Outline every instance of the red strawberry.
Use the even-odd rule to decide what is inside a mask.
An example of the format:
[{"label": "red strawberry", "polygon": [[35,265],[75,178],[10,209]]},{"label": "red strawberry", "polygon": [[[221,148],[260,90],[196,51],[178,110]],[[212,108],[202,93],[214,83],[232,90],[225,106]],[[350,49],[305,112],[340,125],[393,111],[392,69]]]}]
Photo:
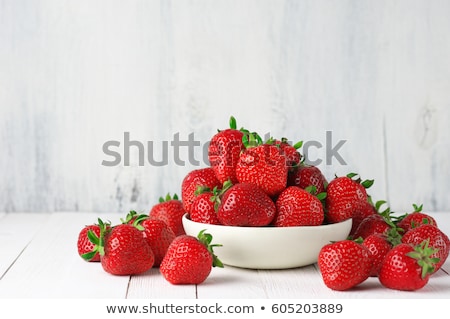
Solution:
[{"label": "red strawberry", "polygon": [[159,202],[152,207],[149,213],[149,217],[162,220],[170,227],[175,234],[177,236],[185,233],[182,223],[182,216],[186,213],[182,202],[178,198],[178,197],[175,193],[173,197],[167,194],[165,198],[160,197]]},{"label": "red strawberry", "polygon": [[429,246],[435,248],[437,251],[430,256],[433,258],[437,258],[440,260],[434,265],[434,269],[433,273],[440,269],[445,262],[449,254],[450,248],[450,241],[447,235],[441,230],[437,227],[433,225],[429,224],[424,224],[411,229],[402,236],[402,242],[414,245],[417,245],[421,243],[425,240],[429,241]]},{"label": "red strawberry", "polygon": [[302,163],[290,170],[288,176],[288,186],[297,186],[301,188],[305,189],[310,186],[314,186],[316,189],[315,195],[324,192],[328,183],[325,177],[321,171],[318,167]]},{"label": "red strawberry", "polygon": [[78,253],[84,260],[92,262],[99,262],[101,258],[97,250],[94,253],[95,245],[88,237],[88,232],[91,231],[95,234],[96,238],[100,236],[100,227],[96,223],[92,225],[88,225],[83,228],[80,232],[78,237],[77,244]]},{"label": "red strawberry", "polygon": [[236,121],[234,117],[230,117],[230,128],[217,132],[211,139],[208,148],[208,158],[211,166],[214,171],[217,178],[221,184],[229,180],[233,183],[237,183],[237,180],[235,170],[241,151],[245,148],[242,141],[242,138],[244,134],[242,131],[236,129]]},{"label": "red strawberry", "polygon": [[373,214],[363,219],[353,234],[353,238],[358,238],[360,237],[364,239],[373,234],[380,234],[387,235],[388,231],[392,228],[380,214]]},{"label": "red strawberry", "polygon": [[223,195],[217,211],[217,216],[221,224],[232,226],[265,226],[270,224],[275,216],[276,212],[275,202],[260,188],[250,183],[239,183],[241,184],[236,184],[229,188]]},{"label": "red strawberry", "polygon": [[182,182],[181,188],[182,202],[185,212],[190,213],[191,206],[195,198],[195,192],[199,186],[203,186],[213,190],[215,186],[219,188],[223,185],[217,178],[213,168],[207,167],[190,171],[184,178]]},{"label": "red strawberry", "polygon": [[327,209],[326,218],[329,223],[335,223],[343,221],[353,217],[355,213],[361,206],[361,201],[368,201],[368,196],[366,190],[369,187],[373,184],[373,180],[366,180],[362,183],[360,179],[352,179],[358,174],[351,173],[346,176],[338,177],[330,181],[327,187],[326,206]]},{"label": "red strawberry", "polygon": [[403,243],[396,246],[387,253],[382,263],[378,278],[382,285],[388,288],[397,290],[412,291],[422,288],[428,283],[429,277],[433,271],[436,260],[429,257],[436,251],[428,246],[428,244],[425,240],[422,244],[415,246]]},{"label": "red strawberry", "polygon": [[347,290],[363,282],[369,277],[372,265],[372,263],[369,250],[363,245],[351,240],[343,240],[325,245],[320,251],[318,257],[318,265],[324,282],[327,287],[334,290],[342,291]]},{"label": "red strawberry", "polygon": [[300,164],[302,157],[298,150],[302,145],[303,143],[302,141],[298,142],[297,143],[293,145],[288,142],[287,138],[283,138],[280,140],[278,140],[271,138],[265,143],[270,144],[277,146],[277,148],[278,146],[284,155],[285,155],[286,159],[286,165],[290,168],[297,166]]},{"label": "red strawberry", "polygon": [[372,261],[372,267],[370,272],[370,276],[374,277],[378,276],[381,266],[383,260],[386,255],[391,249],[393,246],[389,241],[385,235],[379,234],[372,234],[367,237],[363,240],[362,245],[368,248]]},{"label": "red strawberry", "polygon": [[397,224],[399,228],[403,229],[403,233],[405,233],[412,228],[425,224],[437,225],[436,220],[432,217],[422,212],[423,206],[423,205],[418,206],[415,204],[413,204],[414,211],[411,213],[405,215]]},{"label": "red strawberry", "polygon": [[[216,187],[212,192],[209,188],[199,187],[196,193],[196,197],[191,207],[190,215],[190,219],[195,222],[203,223],[208,224],[214,224],[216,225],[221,224],[217,216],[216,210],[218,203],[218,197],[221,192]],[[226,187],[231,187],[231,183],[225,182],[224,185],[230,185]]]},{"label": "red strawberry", "polygon": [[100,234],[98,237],[91,231],[89,231],[89,239],[95,244],[94,253],[98,252],[100,255],[102,268],[107,272],[114,275],[132,275],[142,273],[152,268],[154,263],[154,255],[150,247],[147,243],[142,234],[134,225],[128,224],[121,224],[111,227],[100,219],[97,220],[100,228]]},{"label": "red strawberry", "polygon": [[352,218],[353,218],[352,222],[352,226],[349,236],[353,236],[356,231],[358,227],[365,218],[378,213],[376,206],[373,205],[371,201],[361,201],[357,208],[355,210]]},{"label": "red strawberry", "polygon": [[144,229],[142,231],[144,236],[154,255],[154,263],[153,267],[159,267],[161,262],[165,255],[169,247],[172,242],[176,237],[175,233],[172,230],[164,221],[152,218],[148,218],[143,220],[141,224]]},{"label": "red strawberry", "polygon": [[322,203],[318,198],[302,188],[295,186],[290,186],[285,189],[278,197],[276,201],[276,206],[277,212],[273,222],[272,223],[276,226],[284,227],[289,226],[314,226],[321,225],[324,220],[324,212]]},{"label": "red strawberry", "polygon": [[277,195],[286,188],[288,169],[286,165],[286,158],[280,149],[274,145],[266,144],[261,144],[261,140],[253,134],[249,134],[249,140],[247,144],[244,137],[244,144],[247,148],[241,153],[236,169],[236,177],[240,183],[251,183],[263,189],[269,196],[273,196]]},{"label": "red strawberry", "polygon": [[213,267],[223,267],[221,261],[214,254],[213,247],[221,245],[211,245],[212,236],[201,231],[197,238],[192,236],[186,235],[179,236],[171,243],[165,256],[160,265],[160,271],[166,280],[173,284],[199,284],[205,281],[209,275]]}]

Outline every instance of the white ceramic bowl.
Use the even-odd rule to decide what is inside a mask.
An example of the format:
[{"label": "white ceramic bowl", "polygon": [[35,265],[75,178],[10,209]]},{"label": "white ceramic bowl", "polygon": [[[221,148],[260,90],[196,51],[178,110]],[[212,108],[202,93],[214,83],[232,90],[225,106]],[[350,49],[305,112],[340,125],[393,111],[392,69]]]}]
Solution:
[{"label": "white ceramic bowl", "polygon": [[223,246],[214,248],[214,252],[224,264],[237,267],[255,269],[283,269],[300,267],[316,263],[321,248],[332,241],[345,240],[349,234],[353,223],[351,219],[339,223],[319,226],[284,227],[240,227],[204,224],[191,221],[187,213],[182,220],[185,231],[188,235],[197,236],[200,231],[204,229],[213,236],[212,244],[222,244]]}]

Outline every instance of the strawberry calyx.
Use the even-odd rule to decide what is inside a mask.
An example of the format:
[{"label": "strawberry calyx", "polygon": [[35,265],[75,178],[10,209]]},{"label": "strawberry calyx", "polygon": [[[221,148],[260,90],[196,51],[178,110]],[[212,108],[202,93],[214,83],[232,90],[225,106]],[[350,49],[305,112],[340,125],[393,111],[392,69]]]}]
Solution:
[{"label": "strawberry calyx", "polygon": [[212,190],[209,187],[200,185],[197,188],[194,192],[195,196],[199,196],[201,194],[209,192],[213,195],[208,199],[213,203],[214,203],[214,208],[217,213],[219,206],[221,202],[222,197],[227,190],[233,186],[233,184],[230,179],[223,183],[222,188],[218,188],[216,185]]},{"label": "strawberry calyx", "polygon": [[421,244],[414,246],[414,250],[406,254],[408,256],[412,258],[417,260],[417,262],[422,269],[421,275],[422,279],[431,274],[434,272],[435,263],[436,265],[440,259],[436,257],[431,259],[431,256],[439,250],[429,246],[429,239],[422,241]]},{"label": "strawberry calyx", "polygon": [[172,197],[169,192],[165,197],[162,197],[162,195],[159,199],[159,203],[167,202],[171,200],[179,200],[179,198],[177,194],[175,192]]},{"label": "strawberry calyx", "polygon": [[150,217],[146,214],[138,214],[136,211],[132,210],[127,214],[127,215],[125,219],[121,219],[122,224],[130,224],[137,228],[137,229],[141,231],[145,229],[144,228],[142,225],[142,222]]},{"label": "strawberry calyx", "polygon": [[327,195],[327,193],[325,192],[323,192],[316,194],[317,192],[317,187],[314,185],[310,185],[305,188],[305,189],[307,192],[315,196],[323,203]]},{"label": "strawberry calyx", "polygon": [[211,234],[204,232],[207,230],[205,229],[200,231],[197,237],[197,238],[207,249],[211,254],[213,258],[213,262],[212,266],[215,267],[223,268],[224,266],[221,260],[215,255],[214,251],[214,247],[220,247],[223,245],[219,244],[211,244],[213,237]]},{"label": "strawberry calyx", "polygon": [[416,204],[411,205],[413,206],[414,212],[422,212],[423,208],[423,204],[420,205],[420,206]]},{"label": "strawberry calyx", "polygon": [[243,136],[242,137],[242,141],[245,148],[246,149],[259,146],[264,144],[264,143],[261,137],[258,133],[254,132],[245,131]]},{"label": "strawberry calyx", "polygon": [[104,253],[104,248],[105,244],[104,241],[105,235],[110,229],[110,225],[112,225],[108,222],[103,222],[99,217],[98,220],[98,224],[100,231],[99,237],[91,230],[88,231],[87,234],[88,239],[94,244],[92,251],[82,254],[81,257],[89,262],[98,252],[100,256],[103,256],[105,252]]},{"label": "strawberry calyx", "polygon": [[401,241],[403,229],[397,226],[397,222],[398,218],[395,214],[395,212],[391,211],[390,207],[386,207],[384,210],[380,210],[382,206],[387,204],[387,202],[383,200],[380,200],[375,203],[375,208],[378,213],[383,219],[390,227],[386,234],[385,233],[387,241],[391,243],[391,245],[395,246],[401,243]]},{"label": "strawberry calyx", "polygon": [[366,179],[367,180],[362,180],[362,179],[359,175],[359,174],[352,172],[353,173],[348,173],[346,176],[351,179],[360,184],[366,189],[370,188],[373,184],[374,182],[373,178],[372,180]]},{"label": "strawberry calyx", "polygon": [[214,210],[217,212],[219,208],[223,195],[233,186],[233,183],[230,181],[232,180],[228,180],[224,182],[221,189],[219,191],[217,188],[213,189],[212,196],[210,197],[210,201],[214,203]]}]

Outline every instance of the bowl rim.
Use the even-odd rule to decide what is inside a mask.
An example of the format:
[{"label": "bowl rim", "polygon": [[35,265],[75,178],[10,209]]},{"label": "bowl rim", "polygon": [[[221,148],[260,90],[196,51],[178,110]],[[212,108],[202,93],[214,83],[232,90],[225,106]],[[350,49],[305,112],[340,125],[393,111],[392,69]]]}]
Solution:
[{"label": "bowl rim", "polygon": [[199,225],[205,225],[206,228],[215,227],[215,228],[232,229],[240,229],[253,230],[258,229],[266,231],[270,231],[283,229],[285,230],[289,229],[289,231],[298,230],[323,229],[331,228],[344,225],[348,223],[352,223],[352,218],[349,218],[343,221],[337,223],[323,224],[314,226],[308,225],[310,226],[296,226],[278,227],[269,225],[267,226],[232,226],[216,224],[210,224],[193,221],[189,218],[189,213],[185,213],[182,217],[182,220],[186,220],[188,222]]}]

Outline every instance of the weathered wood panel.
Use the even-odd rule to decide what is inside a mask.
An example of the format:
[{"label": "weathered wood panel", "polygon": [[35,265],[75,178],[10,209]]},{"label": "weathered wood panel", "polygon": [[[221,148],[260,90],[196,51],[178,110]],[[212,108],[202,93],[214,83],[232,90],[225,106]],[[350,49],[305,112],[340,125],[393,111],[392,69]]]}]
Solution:
[{"label": "weathered wood panel", "polygon": [[[239,126],[277,137],[285,136],[292,140],[316,141],[305,151],[311,160],[322,160],[320,166],[328,177],[354,172],[376,180],[370,192],[375,199],[388,199],[394,210],[407,211],[414,202],[424,203],[426,210],[450,210],[448,148],[450,95],[450,3],[445,1],[209,1],[52,1],[0,0],[0,199],[0,211],[62,211],[125,212],[131,209],[146,211],[166,192],[179,193],[181,180],[190,169],[206,165],[203,147],[218,128],[226,128],[230,114],[236,116]],[[105,167],[101,162],[115,159],[104,153],[103,144],[109,141],[120,141],[120,147],[109,147],[121,156],[119,165]],[[187,141],[191,133],[198,145],[193,144],[190,161],[188,146],[180,147],[179,157],[171,143],[176,139]],[[142,143],[142,159],[138,155],[139,146],[124,143],[127,132],[130,140]],[[148,153],[155,163],[167,158],[167,165],[149,164]],[[129,163],[125,162],[125,144],[130,146]],[[333,153],[341,140],[346,142]]]}]

